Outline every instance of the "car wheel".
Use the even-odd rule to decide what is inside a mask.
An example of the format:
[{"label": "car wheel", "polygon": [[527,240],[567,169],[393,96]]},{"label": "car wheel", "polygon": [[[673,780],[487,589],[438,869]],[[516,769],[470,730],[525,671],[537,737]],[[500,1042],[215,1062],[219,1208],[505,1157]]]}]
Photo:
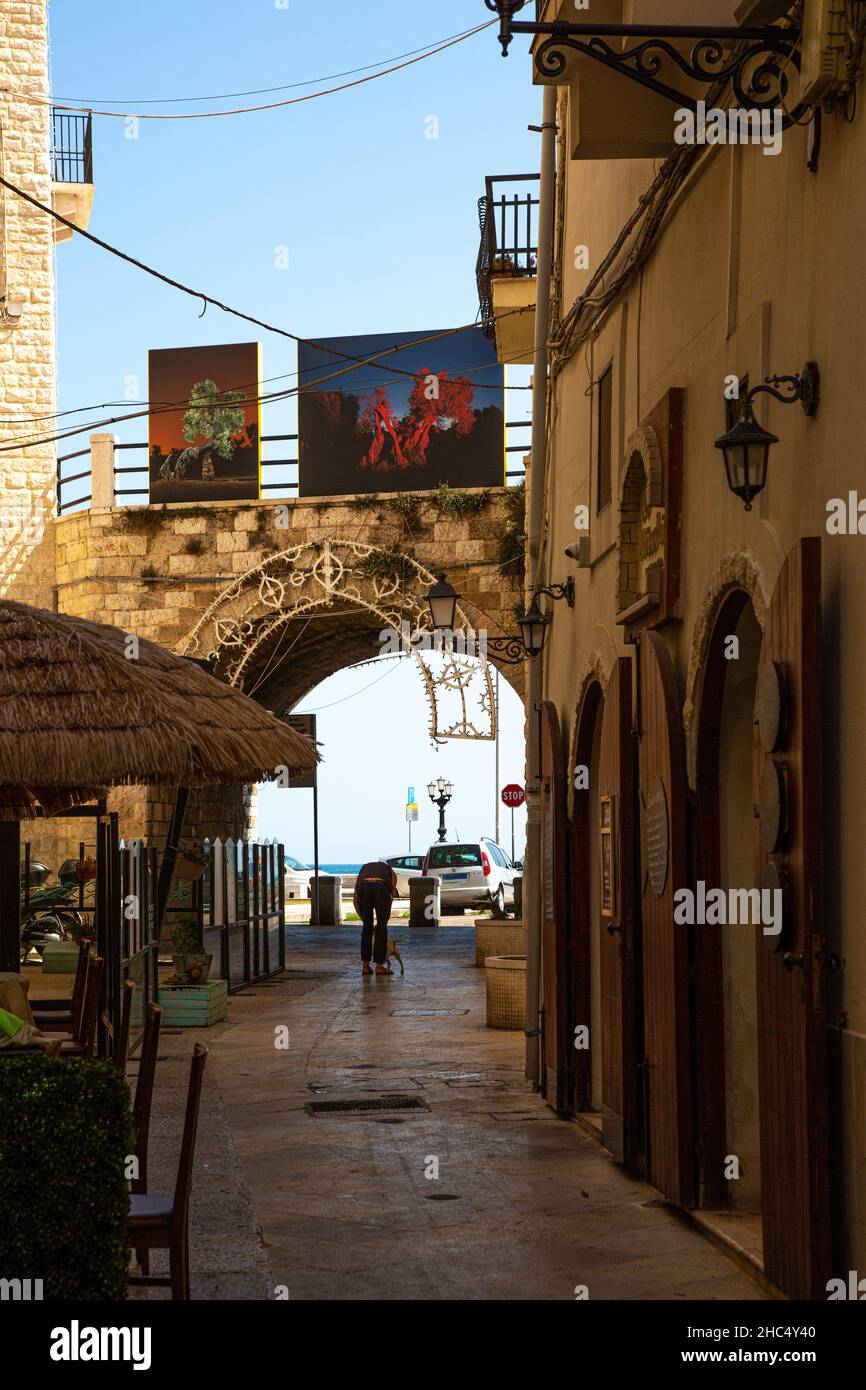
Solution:
[{"label": "car wheel", "polygon": [[505,892],[504,887],[501,883],[493,896],[493,901],[494,911],[497,916],[503,916],[505,913]]}]

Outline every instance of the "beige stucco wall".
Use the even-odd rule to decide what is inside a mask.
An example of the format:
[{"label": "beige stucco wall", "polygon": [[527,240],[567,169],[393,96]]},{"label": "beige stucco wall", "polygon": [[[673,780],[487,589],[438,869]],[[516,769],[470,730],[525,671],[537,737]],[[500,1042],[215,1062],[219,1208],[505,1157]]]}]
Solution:
[{"label": "beige stucco wall", "polygon": [[[806,170],[807,132],[799,128],[786,132],[780,157],[765,157],[757,147],[708,150],[677,201],[651,258],[562,371],[554,392],[547,574],[557,581],[573,570],[563,551],[575,539],[574,507],[590,506],[593,568],[576,574],[577,600],[574,611],[558,603],[545,656],[545,695],[558,705],[567,737],[571,738],[579,681],[597,651],[608,665],[626,648],[614,618],[616,481],[613,506],[596,518],[592,471],[595,444],[590,383],[610,361],[614,364],[614,458],[623,470],[625,441],[669,388],[685,388],[684,468],[680,621],[665,630],[685,699],[690,659],[717,576],[727,563],[758,572],[758,598],[769,598],[785,555],[801,536],[821,536],[823,557],[826,922],[829,949],[845,957],[844,973],[831,979],[829,1019],[843,1063],[839,1087],[844,1100],[845,1200],[852,1266],[866,1267],[866,950],[859,909],[866,892],[862,795],[866,742],[862,713],[866,650],[860,636],[866,624],[866,537],[826,534],[827,501],[856,489],[866,498],[864,459],[866,316],[863,228],[866,224],[866,120],[860,115],[852,125],[826,118],[818,175]],[[723,391],[725,374],[749,375],[752,386],[769,373],[798,372],[810,357],[820,363],[823,397],[816,419],[759,397],[757,418],[782,441],[772,452],[768,487],[749,514],[727,489],[715,439],[725,428]],[[654,177],[652,161],[566,162],[566,214],[562,242],[562,313],[570,307]],[[590,247],[590,272],[573,270],[573,250],[584,243]]]},{"label": "beige stucco wall", "polygon": [[[15,326],[0,321],[0,403],[4,419],[0,431],[4,444],[16,438],[29,439],[53,432],[53,422],[25,423],[37,416],[51,416],[55,410],[54,343],[53,224],[49,218],[6,190],[0,188],[0,293],[24,302],[23,316]],[[0,10],[0,71],[6,91],[0,91],[0,159],[4,176],[42,202],[51,204],[50,107],[17,100],[17,93],[49,99],[46,0],[4,0]],[[55,450],[50,442],[0,454],[0,594],[51,607],[53,533],[49,521],[53,509]]]}]

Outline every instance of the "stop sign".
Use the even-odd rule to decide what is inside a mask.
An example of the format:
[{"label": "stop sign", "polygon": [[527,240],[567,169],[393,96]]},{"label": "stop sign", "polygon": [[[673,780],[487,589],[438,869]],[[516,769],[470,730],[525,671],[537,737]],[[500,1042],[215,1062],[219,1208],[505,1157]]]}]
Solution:
[{"label": "stop sign", "polygon": [[523,788],[516,784],[509,784],[503,788],[501,795],[501,800],[507,806],[513,809],[519,807],[525,803],[525,793]]}]

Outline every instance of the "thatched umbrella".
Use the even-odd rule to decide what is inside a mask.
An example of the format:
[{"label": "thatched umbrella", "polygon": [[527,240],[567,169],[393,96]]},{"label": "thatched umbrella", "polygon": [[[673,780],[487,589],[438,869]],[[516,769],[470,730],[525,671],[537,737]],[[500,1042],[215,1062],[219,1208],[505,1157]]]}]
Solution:
[{"label": "thatched umbrella", "polygon": [[168,784],[179,788],[160,873],[157,924],[161,925],[189,788],[222,783],[252,782],[314,767],[319,759],[312,741],[278,720],[239,691],[220,682],[194,662],[116,628],[10,601],[0,601],[0,966],[18,956],[18,828],[10,823],[42,813],[51,815],[100,798],[108,786]]},{"label": "thatched umbrella", "polygon": [[318,762],[314,745],[303,735],[278,720],[238,690],[215,679],[194,662],[116,628],[3,600],[0,604],[0,819],[19,819],[32,813],[34,800],[50,813],[93,796],[93,789],[121,784],[199,786],[224,782],[251,782],[273,778],[283,771],[309,770]]}]

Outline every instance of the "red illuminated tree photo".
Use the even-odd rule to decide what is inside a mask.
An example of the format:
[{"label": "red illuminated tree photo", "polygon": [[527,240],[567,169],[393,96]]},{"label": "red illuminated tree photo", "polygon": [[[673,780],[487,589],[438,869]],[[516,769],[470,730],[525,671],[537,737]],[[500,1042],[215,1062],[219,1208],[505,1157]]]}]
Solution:
[{"label": "red illuminated tree photo", "polygon": [[425,467],[428,462],[428,451],[432,434],[452,431],[460,437],[472,432],[476,417],[473,406],[474,385],[467,377],[449,378],[447,373],[433,374],[423,367],[415,373],[415,381],[409,396],[407,413],[399,418],[394,410],[386,387],[376,387],[374,396],[368,399],[358,422],[361,433],[372,434],[372,441],[361,461],[361,467],[383,470],[404,469],[412,466]]}]

